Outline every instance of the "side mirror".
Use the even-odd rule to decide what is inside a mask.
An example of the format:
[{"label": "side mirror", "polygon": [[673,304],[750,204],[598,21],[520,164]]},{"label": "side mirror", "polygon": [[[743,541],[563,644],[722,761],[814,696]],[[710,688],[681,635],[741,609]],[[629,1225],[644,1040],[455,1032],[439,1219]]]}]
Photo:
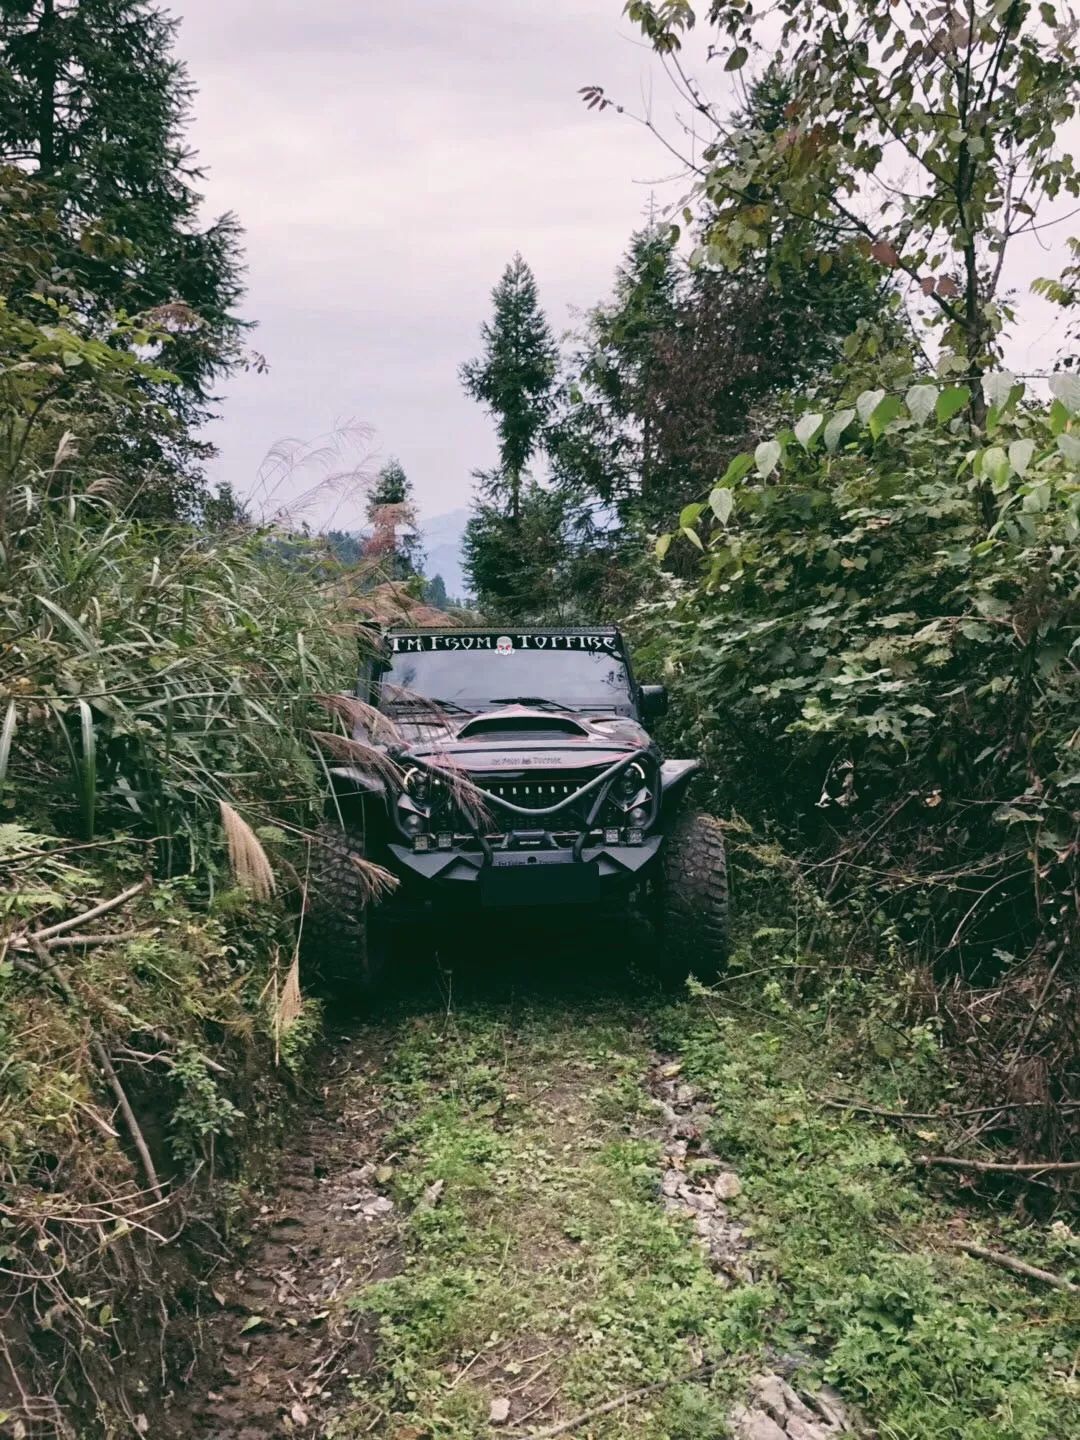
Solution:
[{"label": "side mirror", "polygon": [[641,690],[641,705],[643,717],[647,719],[657,719],[665,715],[668,710],[668,695],[667,688],[663,685],[642,685]]}]

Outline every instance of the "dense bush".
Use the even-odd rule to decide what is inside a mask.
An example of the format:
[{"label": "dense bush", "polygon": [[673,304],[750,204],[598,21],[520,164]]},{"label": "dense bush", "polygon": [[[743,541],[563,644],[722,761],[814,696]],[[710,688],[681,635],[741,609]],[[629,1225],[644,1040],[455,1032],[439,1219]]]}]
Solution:
[{"label": "dense bush", "polygon": [[[341,689],[356,666],[357,616],[339,570],[321,550],[274,533],[140,523],[107,468],[99,438],[140,410],[148,366],[138,357],[146,336],[118,328],[105,343],[59,309],[44,327],[0,307],[0,1144],[0,1414],[33,1434],[145,1432],[147,1402],[135,1400],[140,1371],[125,1356],[159,1353],[165,1368],[193,1363],[178,1290],[197,1313],[200,1267],[222,1251],[221,1225],[236,1202],[230,1185],[283,1114],[292,1072],[318,1023],[296,984],[296,922],[309,832],[322,813],[325,774],[309,735],[318,691]],[[231,874],[222,817],[248,856],[270,854],[278,896],[254,895]],[[167,1339],[157,1333],[170,1312],[177,1321]]]},{"label": "dense bush", "polygon": [[1077,956],[1080,952],[1080,452],[1080,381],[1059,375],[1049,408],[1026,396],[1010,375],[997,374],[984,382],[992,409],[981,441],[960,415],[967,388],[916,385],[903,396],[874,390],[837,415],[804,415],[795,427],[736,460],[707,503],[690,506],[681,515],[682,538],[703,550],[698,582],[674,587],[640,617],[653,659],[676,680],[694,742],[706,747],[725,803],[777,829],[817,866],[818,881],[831,895],[859,890],[870,922],[885,918],[944,972],[977,983],[1003,982],[976,1025],[962,1027],[970,1055],[1027,1098],[1059,1097],[1080,1087]]}]

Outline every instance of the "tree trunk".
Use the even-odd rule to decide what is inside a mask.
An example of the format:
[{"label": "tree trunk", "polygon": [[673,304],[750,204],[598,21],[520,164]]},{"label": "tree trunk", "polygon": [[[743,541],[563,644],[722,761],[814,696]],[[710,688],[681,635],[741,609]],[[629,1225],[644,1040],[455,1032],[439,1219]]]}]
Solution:
[{"label": "tree trunk", "polygon": [[38,140],[39,174],[49,177],[56,168],[56,94],[58,78],[58,60],[56,34],[55,0],[43,0],[42,15],[38,30],[39,52],[38,77],[39,102],[38,109]]}]

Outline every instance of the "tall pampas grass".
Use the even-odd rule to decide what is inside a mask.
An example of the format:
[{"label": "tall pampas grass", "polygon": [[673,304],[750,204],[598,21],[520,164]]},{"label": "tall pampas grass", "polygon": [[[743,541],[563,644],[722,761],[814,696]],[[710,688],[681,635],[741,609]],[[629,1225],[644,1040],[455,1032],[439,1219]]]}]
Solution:
[{"label": "tall pampas grass", "polygon": [[218,803],[227,840],[231,867],[237,884],[258,900],[268,900],[275,893],[276,885],[274,874],[264,848],[253,830],[231,805],[222,800]]}]

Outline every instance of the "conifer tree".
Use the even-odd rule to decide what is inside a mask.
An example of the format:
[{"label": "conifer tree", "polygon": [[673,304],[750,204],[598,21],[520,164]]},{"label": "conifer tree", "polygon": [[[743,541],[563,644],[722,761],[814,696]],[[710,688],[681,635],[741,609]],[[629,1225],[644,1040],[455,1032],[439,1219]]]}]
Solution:
[{"label": "conifer tree", "polygon": [[550,410],[557,352],[553,337],[540,306],[534,275],[520,254],[516,254],[493,292],[493,319],[482,327],[483,355],[461,367],[461,378],[467,393],[486,407],[496,420],[500,457],[499,468],[487,479],[487,499],[515,525],[520,518],[526,470],[538,447]]},{"label": "conifer tree", "polygon": [[493,292],[493,317],[482,329],[483,354],[462,366],[461,379],[468,394],[486,406],[496,422],[500,463],[491,471],[474,473],[480,495],[466,534],[466,567],[480,604],[511,619],[542,612],[551,589],[552,547],[558,548],[561,532],[558,501],[531,479],[528,467],[541,445],[552,407],[557,347],[539,302],[535,277],[520,254],[516,254]]},{"label": "conifer tree", "polygon": [[412,486],[399,460],[391,458],[379,472],[367,501],[367,517],[371,530],[366,549],[368,555],[379,557],[393,579],[404,580],[420,574],[423,565],[422,540],[417,528],[417,517]]},{"label": "conifer tree", "polygon": [[242,362],[240,343],[245,327],[234,312],[242,293],[241,233],[235,217],[227,214],[207,225],[199,219],[201,172],[184,138],[194,88],[173,50],[178,22],[150,0],[11,0],[0,6],[0,164],[16,165],[36,175],[55,221],[50,246],[56,262],[24,292],[7,297],[13,306],[33,310],[32,291],[44,290],[101,333],[109,333],[116,314],[148,315],[171,336],[161,361],[179,380],[152,388],[144,426],[118,443],[117,466],[139,476],[143,507],[169,514],[198,508],[206,447],[195,434],[211,415],[215,381]]}]

